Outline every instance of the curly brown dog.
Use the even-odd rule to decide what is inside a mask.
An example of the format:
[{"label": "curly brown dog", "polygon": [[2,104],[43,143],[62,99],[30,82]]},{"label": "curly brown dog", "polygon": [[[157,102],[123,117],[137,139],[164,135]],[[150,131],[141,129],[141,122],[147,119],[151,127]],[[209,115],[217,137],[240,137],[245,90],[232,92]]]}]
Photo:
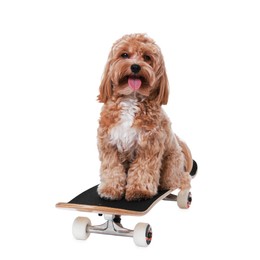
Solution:
[{"label": "curly brown dog", "polygon": [[133,34],[124,36],[114,44],[109,55],[100,87],[100,92],[98,98],[100,102],[104,103],[98,129],[98,145],[101,163],[100,176],[101,181],[97,191],[102,198],[118,200],[125,196],[127,201],[153,197],[159,189],[172,189],[189,190],[191,178],[189,174],[192,167],[192,158],[188,147],[172,132],[170,121],[160,105],[167,104],[169,92],[168,83],[163,57],[160,49],[152,39],[143,34]]}]

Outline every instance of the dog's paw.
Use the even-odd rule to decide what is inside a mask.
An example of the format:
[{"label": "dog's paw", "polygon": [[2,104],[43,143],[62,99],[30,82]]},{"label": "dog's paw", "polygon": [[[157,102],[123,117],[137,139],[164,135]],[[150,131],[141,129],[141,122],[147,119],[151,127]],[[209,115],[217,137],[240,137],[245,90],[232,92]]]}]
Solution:
[{"label": "dog's paw", "polygon": [[145,199],[149,199],[151,198],[157,194],[157,190],[151,191],[147,189],[133,188],[129,188],[126,190],[125,199],[128,201],[132,201]]},{"label": "dog's paw", "polygon": [[124,189],[118,187],[105,185],[100,184],[97,190],[100,197],[105,199],[112,200],[119,200],[123,198],[124,194]]}]

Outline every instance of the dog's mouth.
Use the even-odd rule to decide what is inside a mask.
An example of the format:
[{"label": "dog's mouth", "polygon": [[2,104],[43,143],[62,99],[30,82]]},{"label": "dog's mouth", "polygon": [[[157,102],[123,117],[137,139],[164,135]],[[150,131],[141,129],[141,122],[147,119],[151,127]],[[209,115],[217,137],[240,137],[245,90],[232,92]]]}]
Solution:
[{"label": "dog's mouth", "polygon": [[135,91],[139,89],[141,87],[142,83],[142,79],[140,77],[134,76],[129,76],[128,79],[128,84],[131,89]]},{"label": "dog's mouth", "polygon": [[147,82],[145,78],[141,76],[133,75],[128,75],[130,76],[126,76],[121,79],[119,83],[121,85],[128,84],[128,85],[133,91],[137,91],[142,85],[147,85]]}]

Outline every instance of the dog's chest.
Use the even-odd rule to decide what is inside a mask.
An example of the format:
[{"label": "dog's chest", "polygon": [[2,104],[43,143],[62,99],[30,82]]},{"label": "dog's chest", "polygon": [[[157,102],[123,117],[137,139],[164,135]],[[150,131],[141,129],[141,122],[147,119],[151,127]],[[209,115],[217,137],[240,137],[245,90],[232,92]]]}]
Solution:
[{"label": "dog's chest", "polygon": [[135,118],[136,113],[139,111],[136,100],[132,99],[128,99],[130,100],[125,100],[120,103],[121,108],[120,115],[120,119],[116,125],[110,130],[110,140],[111,144],[116,145],[119,152],[126,152],[132,149],[135,145],[138,139],[138,130],[132,126]]}]

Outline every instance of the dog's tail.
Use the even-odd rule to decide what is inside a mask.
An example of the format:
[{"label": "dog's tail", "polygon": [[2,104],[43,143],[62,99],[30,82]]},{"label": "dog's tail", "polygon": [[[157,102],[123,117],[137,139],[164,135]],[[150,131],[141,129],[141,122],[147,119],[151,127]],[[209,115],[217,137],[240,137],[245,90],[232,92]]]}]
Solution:
[{"label": "dog's tail", "polygon": [[182,149],[182,151],[184,154],[186,163],[185,167],[185,171],[190,173],[192,169],[193,165],[193,161],[191,152],[189,148],[185,142],[183,141],[176,135],[176,137]]}]

